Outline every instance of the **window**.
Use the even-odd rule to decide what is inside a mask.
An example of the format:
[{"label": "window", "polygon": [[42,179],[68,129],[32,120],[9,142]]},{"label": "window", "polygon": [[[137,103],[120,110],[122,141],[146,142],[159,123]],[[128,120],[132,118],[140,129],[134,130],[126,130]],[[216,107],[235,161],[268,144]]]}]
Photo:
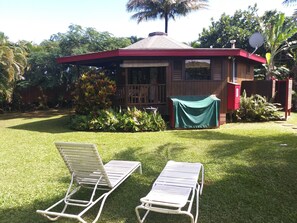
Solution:
[{"label": "window", "polygon": [[166,67],[138,67],[134,68],[128,68],[128,84],[152,84],[152,82],[156,82],[153,84],[162,84],[166,83]]},{"label": "window", "polygon": [[238,70],[237,61],[236,63],[235,59],[233,59],[232,68],[232,70],[233,80],[232,80],[235,84],[237,82],[238,74]]},{"label": "window", "polygon": [[211,64],[209,59],[196,59],[192,60],[185,60],[185,71],[186,79],[189,80],[211,80]]},{"label": "window", "polygon": [[149,68],[146,68],[142,67],[140,68],[128,68],[128,84],[148,84],[149,82]]}]

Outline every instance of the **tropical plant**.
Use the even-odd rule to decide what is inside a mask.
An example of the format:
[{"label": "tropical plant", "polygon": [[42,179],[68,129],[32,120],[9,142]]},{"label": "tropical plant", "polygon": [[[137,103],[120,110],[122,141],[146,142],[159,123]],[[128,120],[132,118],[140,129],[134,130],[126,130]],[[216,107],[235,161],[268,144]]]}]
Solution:
[{"label": "tropical plant", "polygon": [[158,113],[155,114],[150,112],[142,111],[136,108],[135,107],[131,108],[128,107],[124,112],[120,111],[119,121],[119,125],[118,129],[121,131],[137,132],[142,131],[157,131],[164,130],[166,129],[166,125],[160,114]]},{"label": "tropical plant", "polygon": [[10,42],[9,42],[7,37],[5,37],[3,33],[0,33],[0,64],[1,74],[6,78],[8,82],[19,80],[24,72],[27,63],[27,59],[26,57],[27,53],[25,49],[25,46],[20,44],[14,44]]},{"label": "tropical plant", "polygon": [[266,52],[266,58],[268,67],[268,71],[266,77],[266,79],[270,79],[273,75],[273,71],[275,67],[275,57],[280,53],[288,50],[288,46],[292,46],[292,43],[294,46],[297,42],[293,42],[289,43],[288,41],[292,36],[296,34],[297,30],[297,26],[296,26],[295,22],[286,20],[285,15],[282,13],[276,17],[265,23],[261,22],[262,32],[263,36],[264,34],[265,42],[265,46],[268,52],[267,54]]},{"label": "tropical plant", "polygon": [[102,71],[98,73],[98,72],[91,71],[91,72],[83,74],[76,83],[74,95],[74,102],[75,110],[77,114],[82,114],[86,115],[91,113],[96,112],[101,109],[109,109],[112,103],[111,98],[115,93],[116,89],[115,82],[109,79]]},{"label": "tropical plant", "polygon": [[155,131],[160,131],[166,129],[166,124],[161,115],[157,112],[156,114],[140,110],[134,107],[132,108],[127,108],[126,110],[122,110],[116,111],[112,109],[101,109],[95,112],[85,115],[76,114],[71,117],[70,122],[70,127],[75,130],[92,131],[99,131],[116,132],[114,131],[123,132],[132,132]]},{"label": "tropical plant", "polygon": [[138,23],[149,20],[154,20],[158,18],[165,20],[165,33],[168,33],[168,23],[169,19],[175,20],[176,16],[185,16],[191,12],[197,10],[205,8],[209,5],[207,5],[208,0],[129,0],[127,4],[126,3],[126,8],[128,12],[137,12],[130,18],[136,19]]},{"label": "tropical plant", "polygon": [[241,97],[240,102],[240,109],[236,111],[236,115],[239,120],[249,122],[269,121],[274,120],[281,120],[281,117],[278,112],[280,109],[275,104],[268,102],[267,102],[266,98],[261,96],[257,94],[247,97],[247,95],[245,91],[244,91]]},{"label": "tropical plant", "polygon": [[[283,66],[274,66],[273,70],[271,72],[272,76],[279,80],[283,80],[289,78],[291,74],[291,71],[287,67],[282,65]],[[254,75],[255,79],[262,80],[264,80],[268,71],[268,65],[266,64],[262,64],[262,66],[263,67],[254,69]]]},{"label": "tropical plant", "polygon": [[12,94],[16,81],[21,79],[24,72],[26,68],[27,62],[27,50],[26,45],[20,42],[15,44],[8,41],[8,38],[3,34],[5,33],[0,33],[0,101],[4,102],[6,101],[10,101]]},{"label": "tropical plant", "polygon": [[295,47],[290,47],[290,49],[288,51],[287,55],[291,60],[290,68],[291,74],[292,77],[296,79],[297,79],[297,45],[293,46]]}]

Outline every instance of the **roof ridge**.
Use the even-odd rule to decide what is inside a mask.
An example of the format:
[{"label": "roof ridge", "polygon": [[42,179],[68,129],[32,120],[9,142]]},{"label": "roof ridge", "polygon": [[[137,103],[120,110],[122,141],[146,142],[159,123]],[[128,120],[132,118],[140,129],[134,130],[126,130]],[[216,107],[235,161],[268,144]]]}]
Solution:
[{"label": "roof ridge", "polygon": [[188,49],[192,48],[192,47],[186,44],[179,42],[172,38],[166,35],[149,35],[148,37],[137,42],[124,48],[125,49]]}]

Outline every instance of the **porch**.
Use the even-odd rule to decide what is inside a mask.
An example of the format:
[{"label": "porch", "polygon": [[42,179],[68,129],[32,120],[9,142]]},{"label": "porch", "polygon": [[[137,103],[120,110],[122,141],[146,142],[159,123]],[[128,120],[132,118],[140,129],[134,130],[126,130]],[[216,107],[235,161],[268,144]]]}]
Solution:
[{"label": "porch", "polygon": [[117,86],[116,99],[115,103],[118,105],[125,106],[136,106],[141,107],[153,105],[155,106],[164,105],[166,104],[166,84],[129,84],[127,85],[122,86],[124,85]]}]

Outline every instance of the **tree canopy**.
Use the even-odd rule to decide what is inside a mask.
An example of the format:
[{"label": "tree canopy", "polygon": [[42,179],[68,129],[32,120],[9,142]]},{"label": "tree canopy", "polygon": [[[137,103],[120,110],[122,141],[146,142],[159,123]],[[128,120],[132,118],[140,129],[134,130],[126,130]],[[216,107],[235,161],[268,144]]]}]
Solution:
[{"label": "tree canopy", "polygon": [[247,10],[237,10],[233,16],[228,15],[224,13],[218,21],[214,21],[212,17],[211,24],[208,28],[204,28],[198,39],[196,45],[203,48],[207,48],[211,47],[218,48],[231,48],[230,40],[236,40],[236,47],[244,49],[250,50],[251,48],[248,43],[248,38],[255,32],[259,32],[260,28],[257,15],[258,10],[256,5],[252,6],[249,6]]},{"label": "tree canopy", "polygon": [[55,34],[50,37],[50,41],[57,42],[59,43],[59,47],[61,51],[62,56],[76,55],[85,53],[103,51],[116,49],[124,47],[131,44],[130,38],[122,38],[114,37],[111,33],[107,32],[99,32],[95,29],[90,27],[84,28],[79,25],[70,25],[68,31],[65,33],[59,33]]},{"label": "tree canopy", "polygon": [[77,70],[75,67],[67,65],[60,65],[56,63],[56,58],[63,56],[77,55],[86,53],[110,50],[116,49],[128,46],[132,43],[129,38],[118,38],[107,32],[99,32],[92,28],[84,28],[78,25],[70,25],[68,31],[65,33],[61,33],[53,34],[49,39],[44,41],[38,45],[31,45],[28,59],[30,66],[25,75],[26,80],[30,82],[33,85],[41,85],[46,88],[49,87],[66,84],[66,85],[71,83],[77,79]]},{"label": "tree canopy", "polygon": [[[47,40],[45,40],[39,44],[35,44],[27,41],[21,41],[17,43],[10,42],[4,34],[0,32],[0,101],[7,101],[12,95],[14,89],[20,90],[32,86],[37,86],[42,91],[46,89],[60,86],[67,89],[78,77],[78,72],[77,68],[71,65],[63,65],[57,64],[56,60],[58,57],[74,55],[93,52],[111,50],[125,47],[131,44],[131,38],[115,37],[110,32],[99,32],[90,27],[84,28],[78,25],[70,25],[68,29],[65,33],[60,33],[54,34]],[[81,68],[81,72],[88,68]]]}]

